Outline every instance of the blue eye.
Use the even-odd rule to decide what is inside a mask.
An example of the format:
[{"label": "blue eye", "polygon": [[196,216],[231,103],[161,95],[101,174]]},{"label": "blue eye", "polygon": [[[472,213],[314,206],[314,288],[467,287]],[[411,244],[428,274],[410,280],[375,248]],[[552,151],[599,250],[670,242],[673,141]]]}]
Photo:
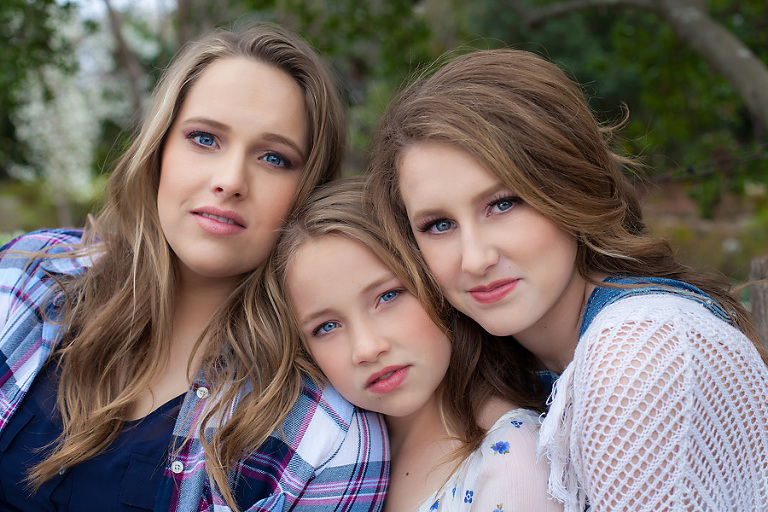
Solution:
[{"label": "blue eye", "polygon": [[453,223],[450,221],[444,219],[440,219],[432,222],[427,226],[425,230],[433,232],[440,233],[448,231],[453,227]]},{"label": "blue eye", "polygon": [[270,164],[275,166],[284,167],[290,169],[292,166],[291,162],[288,159],[277,153],[270,152],[266,154],[263,158],[264,161]]},{"label": "blue eye", "polygon": [[520,198],[516,197],[506,197],[495,201],[490,204],[491,208],[503,212],[509,210],[517,204],[521,202]]},{"label": "blue eye", "polygon": [[400,292],[396,290],[391,290],[386,292],[379,297],[379,303],[384,303],[388,302],[392,300],[400,294]]},{"label": "blue eye", "polygon": [[188,136],[198,144],[202,146],[208,147],[212,147],[216,145],[216,141],[214,136],[212,134],[204,132],[193,132]]},{"label": "blue eye", "polygon": [[312,335],[324,334],[330,332],[338,327],[340,325],[336,322],[330,321],[324,323],[320,325],[312,331]]}]

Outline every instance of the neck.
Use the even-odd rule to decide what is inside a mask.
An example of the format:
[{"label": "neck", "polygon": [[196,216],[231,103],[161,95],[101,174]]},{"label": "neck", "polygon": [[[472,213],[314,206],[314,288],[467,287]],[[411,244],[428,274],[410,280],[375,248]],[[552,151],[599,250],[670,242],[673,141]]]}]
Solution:
[{"label": "neck", "polygon": [[203,338],[203,345],[195,352],[195,346],[216,310],[221,306],[233,289],[232,283],[220,280],[185,280],[183,274],[179,280],[174,307],[170,337],[167,341],[167,358],[160,365],[156,374],[152,376],[149,388],[138,399],[129,414],[129,419],[137,419],[145,416],[150,412],[172,398],[187,391],[202,363],[202,359],[208,340]]},{"label": "neck", "polygon": [[410,415],[401,417],[389,416],[385,418],[389,435],[392,458],[396,459],[398,454],[416,447],[425,440],[434,440],[438,438],[446,438],[449,434],[440,420],[440,413],[436,398],[433,394],[432,399],[419,410]]},{"label": "neck", "polygon": [[384,512],[407,510],[416,510],[427,498],[444,484],[455,467],[455,462],[449,458],[452,451],[458,447],[458,441],[449,437],[449,433],[441,422],[436,400],[434,396],[432,400],[418,411],[406,417],[396,417],[388,416],[386,420],[390,437],[391,455],[390,483]]},{"label": "neck", "polygon": [[545,319],[523,332],[515,335],[515,339],[522,345],[530,350],[545,368],[560,374],[572,361],[578,341],[578,332],[582,315],[588,298],[595,286],[576,274],[574,278],[564,291]]}]

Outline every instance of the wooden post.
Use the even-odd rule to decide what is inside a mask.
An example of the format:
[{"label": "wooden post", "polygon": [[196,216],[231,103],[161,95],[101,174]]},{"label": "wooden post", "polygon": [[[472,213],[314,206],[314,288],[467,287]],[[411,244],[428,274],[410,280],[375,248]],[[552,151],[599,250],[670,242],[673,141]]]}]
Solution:
[{"label": "wooden post", "polygon": [[750,299],[753,321],[763,344],[768,350],[768,256],[754,258],[751,262],[749,279],[752,284],[750,286]]}]

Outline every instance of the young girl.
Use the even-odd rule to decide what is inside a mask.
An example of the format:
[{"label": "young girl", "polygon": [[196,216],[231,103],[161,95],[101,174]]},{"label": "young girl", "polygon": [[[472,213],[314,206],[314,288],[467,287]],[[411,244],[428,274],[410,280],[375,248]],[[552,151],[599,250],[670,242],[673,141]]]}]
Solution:
[{"label": "young girl", "polygon": [[451,344],[436,310],[425,310],[416,295],[414,281],[424,277],[419,269],[406,267],[385,241],[383,234],[362,200],[362,178],[351,178],[317,190],[287,225],[268,269],[275,287],[285,290],[287,297],[278,307],[294,318],[294,328],[327,380],[354,405],[385,414],[391,443],[392,471],[385,509],[390,511],[479,510],[530,511],[561,510],[560,506],[546,497],[547,466],[536,459],[535,448],[539,421],[537,412],[516,407],[494,387],[492,371],[504,375],[509,354],[486,348],[475,340],[458,337]]},{"label": "young girl", "polygon": [[394,245],[412,265],[426,264],[446,300],[489,332],[531,352],[531,371],[549,370],[560,375],[541,433],[540,448],[551,460],[550,492],[572,511],[630,510],[635,511],[768,510],[768,370],[765,356],[743,307],[725,291],[724,284],[695,272],[676,260],[667,243],[645,235],[639,199],[621,168],[630,162],[612,153],[603,135],[609,135],[594,119],[577,84],[551,63],[528,52],[487,49],[456,58],[433,74],[405,88],[386,111],[375,139],[369,193],[377,208],[373,216],[383,224]]},{"label": "young girl", "polygon": [[378,418],[355,409],[330,388],[316,386],[297,367],[298,343],[285,336],[259,281],[263,266],[286,216],[315,186],[332,178],[339,168],[344,142],[343,112],[333,83],[318,56],[298,38],[272,26],[258,26],[238,32],[216,32],[189,46],[174,61],[159,84],[141,130],[111,176],[106,208],[85,231],[45,229],[10,242],[0,261],[0,510],[47,510],[305,510],[329,504],[344,510],[377,510],[382,504],[387,479],[386,440]]}]

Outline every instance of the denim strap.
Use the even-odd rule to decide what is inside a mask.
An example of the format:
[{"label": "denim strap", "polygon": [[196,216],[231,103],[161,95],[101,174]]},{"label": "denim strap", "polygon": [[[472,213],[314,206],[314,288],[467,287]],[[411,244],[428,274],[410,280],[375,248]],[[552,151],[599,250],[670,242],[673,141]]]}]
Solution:
[{"label": "denim strap", "polygon": [[625,297],[655,293],[670,293],[685,297],[700,303],[715,315],[729,324],[733,324],[732,318],[720,304],[700,289],[687,283],[666,278],[648,277],[627,277],[611,276],[603,281],[607,283],[638,285],[631,288],[618,288],[597,286],[590,296],[586,304],[579,331],[579,339],[583,335],[596,315],[605,307]]}]

